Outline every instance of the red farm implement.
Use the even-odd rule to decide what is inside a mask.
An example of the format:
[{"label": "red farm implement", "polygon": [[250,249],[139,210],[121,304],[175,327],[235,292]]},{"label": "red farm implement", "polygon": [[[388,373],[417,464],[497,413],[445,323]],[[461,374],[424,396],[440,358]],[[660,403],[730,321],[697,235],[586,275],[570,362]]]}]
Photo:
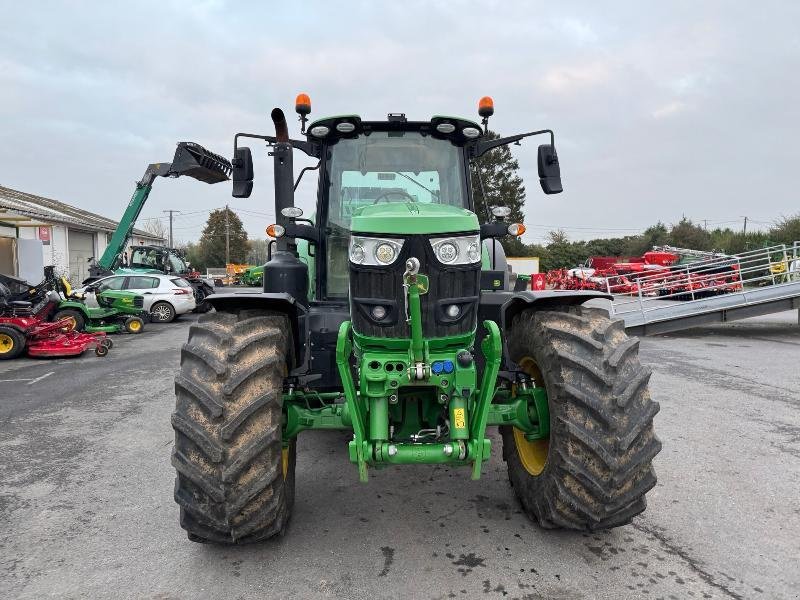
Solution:
[{"label": "red farm implement", "polygon": [[93,347],[97,356],[106,356],[113,343],[104,333],[82,333],[71,329],[71,321],[67,319],[51,322],[46,321],[61,299],[54,291],[43,292],[39,297],[31,296],[32,301],[8,300],[12,296],[8,288],[0,282],[0,360],[13,359],[25,353],[32,357],[63,357],[79,355]]}]

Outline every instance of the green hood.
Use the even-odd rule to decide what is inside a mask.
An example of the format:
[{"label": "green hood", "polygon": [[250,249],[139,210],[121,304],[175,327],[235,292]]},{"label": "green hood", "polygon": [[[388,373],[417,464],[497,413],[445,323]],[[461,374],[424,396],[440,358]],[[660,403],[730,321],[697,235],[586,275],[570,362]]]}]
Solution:
[{"label": "green hood", "polygon": [[479,223],[475,214],[465,209],[448,205],[405,202],[406,203],[381,203],[360,208],[353,215],[351,229],[352,233],[375,234],[431,234],[479,231]]}]

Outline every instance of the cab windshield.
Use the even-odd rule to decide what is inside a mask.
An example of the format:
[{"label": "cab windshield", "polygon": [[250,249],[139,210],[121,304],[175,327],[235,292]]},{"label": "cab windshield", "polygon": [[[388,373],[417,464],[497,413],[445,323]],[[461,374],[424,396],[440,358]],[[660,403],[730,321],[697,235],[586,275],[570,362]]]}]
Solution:
[{"label": "cab windshield", "polygon": [[328,222],[348,229],[353,213],[357,208],[385,202],[405,202],[447,204],[466,208],[467,197],[463,182],[461,150],[446,140],[438,139],[415,132],[375,132],[353,139],[342,139],[330,148],[329,173],[330,189],[328,209]]},{"label": "cab windshield", "polygon": [[327,276],[325,297],[346,297],[348,293],[348,250],[351,220],[355,211],[362,207],[387,203],[405,202],[429,204],[446,204],[469,209],[463,177],[463,156],[461,150],[448,141],[423,135],[418,132],[385,132],[376,132],[353,139],[342,139],[330,147],[327,168],[330,184],[327,207]]}]

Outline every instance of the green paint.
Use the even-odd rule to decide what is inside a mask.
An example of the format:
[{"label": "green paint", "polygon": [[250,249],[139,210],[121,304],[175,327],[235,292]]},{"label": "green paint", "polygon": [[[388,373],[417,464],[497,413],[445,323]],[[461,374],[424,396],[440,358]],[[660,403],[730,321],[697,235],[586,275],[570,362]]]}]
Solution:
[{"label": "green paint", "polygon": [[152,185],[139,182],[124,213],[105,250],[98,262],[99,266],[105,269],[112,269],[117,257],[123,253],[128,240],[132,233],[136,221],[152,189]]},{"label": "green paint", "polygon": [[428,278],[421,274],[419,275],[410,275],[405,278],[405,284],[409,309],[409,323],[411,331],[411,337],[410,352],[413,363],[424,363],[424,348],[422,328],[422,319],[420,295],[425,294],[428,288]]},{"label": "green paint", "polygon": [[449,233],[473,233],[479,231],[479,223],[475,214],[466,209],[444,204],[428,204],[416,202],[383,202],[361,207],[356,210],[352,218],[351,229],[354,234],[421,235],[434,235],[444,237]]},{"label": "green paint", "polygon": [[499,327],[494,321],[485,320],[483,324],[488,333],[482,342],[481,347],[485,360],[484,372],[477,404],[473,418],[470,423],[470,438],[474,445],[474,449],[472,479],[479,479],[482,461],[488,458],[483,456],[489,441],[484,439],[489,407],[492,399],[502,357],[502,342]]}]

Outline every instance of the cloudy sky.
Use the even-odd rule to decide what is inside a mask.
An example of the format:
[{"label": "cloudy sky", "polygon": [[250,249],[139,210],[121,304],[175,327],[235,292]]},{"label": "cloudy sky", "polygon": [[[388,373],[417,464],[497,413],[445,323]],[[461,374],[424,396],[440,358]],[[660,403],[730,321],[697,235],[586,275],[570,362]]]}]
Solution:
[{"label": "cloudy sky", "polygon": [[[296,92],[310,93],[315,116],[349,113],[376,120],[390,112],[404,112],[414,120],[437,114],[458,114],[476,118],[476,102],[482,95],[494,96],[496,111],[491,127],[504,134],[548,127],[555,129],[565,193],[547,197],[539,192],[535,171],[535,140],[513,148],[528,185],[526,241],[538,241],[552,228],[563,228],[574,239],[636,232],[659,219],[670,224],[685,215],[697,221],[739,227],[745,215],[754,227],[765,227],[778,216],[800,212],[800,149],[800,4],[793,2],[523,2],[483,0],[479,2],[227,2],[221,1],[53,2],[0,0],[3,17],[0,39],[0,184],[119,218],[147,163],[171,160],[175,142],[189,139],[230,157],[234,132],[271,133],[269,110],[280,105],[289,115]],[[181,210],[175,221],[176,239],[196,240],[210,210],[228,204],[239,213],[252,237],[260,237],[272,218],[271,166],[262,150],[257,155],[255,192],[250,199],[230,198],[230,183],[209,186],[191,179],[159,180],[142,217],[164,219],[163,209]],[[300,196],[307,206],[315,183],[310,180]]]}]

